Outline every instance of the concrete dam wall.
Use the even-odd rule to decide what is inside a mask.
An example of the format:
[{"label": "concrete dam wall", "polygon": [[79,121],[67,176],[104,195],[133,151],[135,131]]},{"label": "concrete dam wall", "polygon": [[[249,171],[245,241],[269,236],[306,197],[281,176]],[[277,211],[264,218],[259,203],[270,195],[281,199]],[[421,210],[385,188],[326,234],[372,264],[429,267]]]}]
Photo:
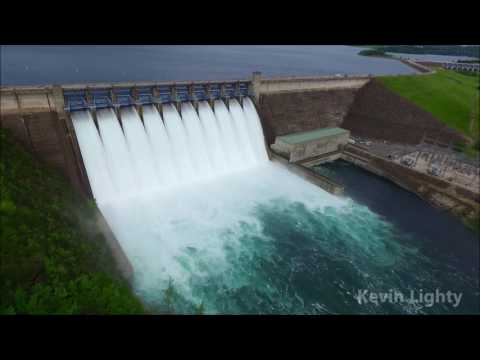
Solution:
[{"label": "concrete dam wall", "polygon": [[348,76],[264,78],[258,73],[254,73],[250,79],[221,81],[119,83],[108,84],[100,83],[56,86],[8,87],[1,88],[1,126],[6,128],[38,158],[62,171],[76,188],[87,196],[92,197],[91,191],[69,112],[80,109],[90,109],[95,119],[95,110],[112,107],[117,113],[121,107],[134,106],[141,117],[143,105],[154,103],[161,110],[163,104],[174,103],[179,111],[181,102],[189,101],[195,104],[203,100],[211,102],[219,98],[228,105],[229,98],[241,100],[245,95],[254,99],[264,132],[267,147],[274,143],[276,136],[328,127],[341,127],[350,131],[352,135],[389,140],[395,142],[418,143],[424,134],[445,141],[464,139],[462,135],[444,125],[430,114],[385,88],[381,83],[367,75],[359,76]]},{"label": "concrete dam wall", "polygon": [[0,122],[2,127],[9,129],[14,137],[28,149],[38,159],[63,172],[75,188],[83,194],[87,194],[88,183],[85,183],[78,157],[76,153],[75,138],[69,119],[64,110],[63,90],[59,87],[47,86],[2,88],[0,95]]},{"label": "concrete dam wall", "polygon": [[213,101],[220,98],[228,104],[229,99],[249,96],[254,100],[261,119],[267,146],[274,141],[276,135],[322,127],[328,127],[340,124],[353,100],[355,92],[371,79],[367,76],[288,78],[262,78],[258,72],[250,79],[234,81],[161,82],[76,84],[57,86],[39,86],[5,87],[1,88],[1,126],[10,130],[16,139],[25,145],[37,158],[62,171],[75,187],[89,198],[92,194],[70,115],[71,110],[90,109],[94,117],[96,109],[112,107],[117,112],[120,107],[135,106],[141,117],[143,105],[154,103],[161,109],[162,104],[173,103],[180,110],[180,104],[185,101],[190,101],[194,104],[202,100]]},{"label": "concrete dam wall", "polygon": [[280,136],[292,133],[314,130],[318,128],[327,127],[337,127],[341,126],[358,90],[354,88],[323,90],[316,91],[266,94],[261,96],[258,106],[259,110],[264,126],[266,139],[270,144],[274,142],[276,136]]},{"label": "concrete dam wall", "polygon": [[268,144],[274,143],[275,137],[297,132],[309,131],[324,127],[336,127],[341,125],[359,89],[372,79],[367,75],[338,77],[340,76],[326,77],[292,78],[262,79],[254,75],[253,87],[256,95],[258,110],[263,124],[265,137]]},{"label": "concrete dam wall", "polygon": [[182,101],[192,101],[234,98],[238,95],[247,96],[250,90],[248,81],[228,81],[226,82],[152,82],[106,84],[102,83],[55,86],[35,86],[5,87],[1,88],[0,104],[1,126],[10,130],[14,137],[33,153],[35,157],[63,172],[75,188],[88,197],[93,197],[70,115],[75,110],[90,110],[96,122],[96,110],[113,107],[118,114],[119,108],[134,106],[141,116],[143,105],[155,103],[159,105],[173,103],[179,108]]},{"label": "concrete dam wall", "polygon": [[[291,171],[333,193],[341,193],[343,189],[329,180],[298,164],[293,164],[269,151],[277,136],[323,128],[342,127],[354,135],[404,142],[420,142],[423,132],[432,137],[438,135],[447,140],[460,136],[429,114],[383,87],[380,83],[368,76],[291,78],[265,79],[255,73],[251,79],[219,82],[156,82],[20,87],[1,87],[0,100],[0,126],[9,129],[15,138],[31,151],[36,158],[62,171],[73,186],[87,197],[94,198],[72,119],[73,111],[84,109],[92,114],[97,130],[104,111],[112,111],[122,127],[122,113],[134,108],[140,119],[145,123],[144,108],[154,106],[163,117],[165,107],[175,107],[180,113],[185,105],[193,104],[198,112],[198,102],[208,101],[213,110],[215,100],[227,105],[245,102],[247,98],[253,99],[263,130],[265,147],[271,160],[281,163]],[[460,188],[449,188],[443,183],[428,185],[429,177],[418,180],[415,173],[406,171],[383,160],[373,159],[351,151],[343,158],[388,178],[428,199],[450,204],[461,212],[470,213],[476,206],[463,199],[478,200]],[[126,278],[131,278],[133,269],[102,214],[98,212],[99,222]],[[461,197],[461,201],[454,200]]]}]

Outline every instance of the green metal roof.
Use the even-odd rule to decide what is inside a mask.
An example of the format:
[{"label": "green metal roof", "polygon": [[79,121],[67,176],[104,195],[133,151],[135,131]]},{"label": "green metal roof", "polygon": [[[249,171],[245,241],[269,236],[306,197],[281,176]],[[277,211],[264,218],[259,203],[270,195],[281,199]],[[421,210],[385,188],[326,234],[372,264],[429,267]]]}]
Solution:
[{"label": "green metal roof", "polygon": [[343,134],[347,133],[349,131],[344,129],[335,127],[336,128],[322,128],[310,131],[296,133],[280,136],[277,138],[285,143],[292,144],[304,143],[324,137]]}]

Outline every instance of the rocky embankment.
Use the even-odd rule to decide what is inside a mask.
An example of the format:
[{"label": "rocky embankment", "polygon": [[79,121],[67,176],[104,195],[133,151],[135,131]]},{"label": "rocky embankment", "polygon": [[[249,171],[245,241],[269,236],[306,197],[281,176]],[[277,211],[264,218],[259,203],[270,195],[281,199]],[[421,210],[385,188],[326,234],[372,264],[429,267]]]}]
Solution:
[{"label": "rocky embankment", "polygon": [[359,90],[341,126],[351,131],[351,133],[360,137],[384,140],[395,143],[410,144],[419,144],[425,135],[444,143],[468,141],[464,135],[457,131],[450,128],[432,115],[401,96],[389,90],[377,80],[373,79]]}]

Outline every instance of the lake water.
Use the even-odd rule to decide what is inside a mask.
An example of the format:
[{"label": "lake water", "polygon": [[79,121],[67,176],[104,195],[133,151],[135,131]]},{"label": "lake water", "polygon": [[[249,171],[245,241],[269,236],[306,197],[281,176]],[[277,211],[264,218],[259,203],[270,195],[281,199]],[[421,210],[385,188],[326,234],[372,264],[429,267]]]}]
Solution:
[{"label": "lake water", "polygon": [[[479,313],[479,236],[465,227],[462,222],[445,211],[435,208],[418,197],[389,181],[343,161],[338,161],[318,167],[327,169],[329,176],[344,184],[346,197],[352,199],[354,203],[367,208],[378,217],[378,221],[388,224],[390,231],[385,233],[384,252],[393,256],[395,265],[386,267],[382,273],[367,271],[369,279],[377,290],[382,289],[386,292],[390,289],[397,289],[405,293],[411,289],[435,292],[435,288],[445,292],[449,289],[463,294],[462,304],[456,308],[450,306],[438,305],[409,310],[422,313]],[[390,312],[387,306],[378,306],[369,309],[374,312]],[[370,232],[370,238],[374,238],[378,229]],[[362,241],[370,242],[369,235]],[[399,252],[397,247],[405,248]],[[409,249],[406,256],[405,249]],[[406,308],[399,312],[406,312]],[[375,261],[382,260],[378,257]]]},{"label": "lake water", "polygon": [[170,46],[1,46],[1,85],[17,85],[111,81],[214,80],[247,78],[255,71],[260,71],[266,76],[291,76],[347,74],[405,74],[414,73],[413,69],[396,60],[367,57],[356,55],[361,49],[355,47],[330,45],[326,46],[230,45],[208,45]]}]

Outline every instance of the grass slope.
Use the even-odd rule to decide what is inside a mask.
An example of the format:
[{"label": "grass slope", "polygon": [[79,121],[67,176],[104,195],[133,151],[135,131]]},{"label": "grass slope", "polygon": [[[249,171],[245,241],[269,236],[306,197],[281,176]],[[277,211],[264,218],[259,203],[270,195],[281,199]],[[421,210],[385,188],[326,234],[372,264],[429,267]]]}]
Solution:
[{"label": "grass slope", "polygon": [[[471,138],[475,141],[478,140],[478,126],[480,119],[478,110],[479,104],[478,96],[479,90],[479,80],[478,76],[470,76],[447,70],[440,69],[434,74],[419,76],[384,76],[379,78],[386,87],[411,101],[451,127],[463,133]],[[474,122],[473,126],[471,125],[472,117]]]},{"label": "grass slope", "polygon": [[100,314],[143,313],[145,310],[116,269],[114,260],[102,235],[94,230],[93,221],[95,205],[80,198],[60,175],[37,162],[17,144],[10,140],[8,133],[0,129],[0,147],[1,151],[0,176],[0,314]]}]

